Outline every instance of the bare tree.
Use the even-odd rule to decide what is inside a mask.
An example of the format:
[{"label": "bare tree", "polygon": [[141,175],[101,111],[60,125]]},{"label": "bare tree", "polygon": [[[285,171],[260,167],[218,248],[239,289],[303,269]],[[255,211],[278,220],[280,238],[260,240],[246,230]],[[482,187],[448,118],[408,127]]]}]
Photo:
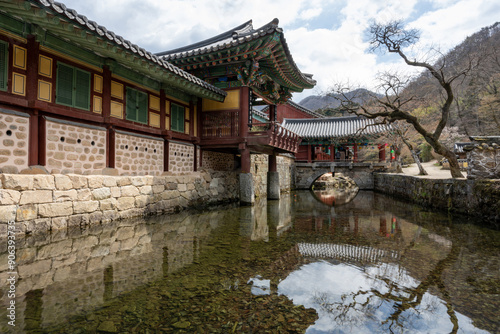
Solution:
[{"label": "bare tree", "polygon": [[463,177],[456,156],[453,151],[440,141],[440,137],[449,119],[451,106],[454,100],[454,92],[452,84],[459,78],[466,76],[472,68],[477,65],[477,59],[472,56],[464,68],[451,71],[444,56],[434,66],[427,62],[409,58],[403,49],[416,43],[419,38],[419,31],[415,29],[406,29],[401,21],[394,21],[387,24],[373,23],[370,27],[370,48],[372,52],[379,50],[385,52],[394,53],[401,57],[407,65],[425,70],[429,76],[437,82],[442,92],[443,99],[439,103],[440,116],[432,125],[423,123],[414,110],[425,97],[413,95],[405,89],[412,79],[399,74],[386,72],[379,75],[378,79],[380,83],[379,89],[383,92],[383,96],[372,94],[370,100],[365,103],[354,103],[357,96],[347,95],[351,88],[338,85],[333,89],[339,99],[342,108],[352,113],[374,119],[381,123],[392,123],[400,120],[409,123],[431,146],[435,152],[445,157],[449,161],[451,174],[453,178]]}]

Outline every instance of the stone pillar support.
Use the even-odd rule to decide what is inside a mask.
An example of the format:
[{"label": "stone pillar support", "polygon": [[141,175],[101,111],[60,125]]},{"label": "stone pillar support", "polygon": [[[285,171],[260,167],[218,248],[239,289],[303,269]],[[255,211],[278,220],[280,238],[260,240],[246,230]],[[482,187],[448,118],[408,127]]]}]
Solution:
[{"label": "stone pillar support", "polygon": [[240,187],[240,205],[253,205],[255,201],[255,193],[253,180],[253,176],[250,171],[251,163],[250,150],[244,145],[242,145],[241,154],[241,172],[239,177]]},{"label": "stone pillar support", "polygon": [[280,192],[279,173],[277,170],[277,157],[274,153],[273,155],[269,155],[268,160],[267,186],[267,198],[271,200],[280,200]]}]

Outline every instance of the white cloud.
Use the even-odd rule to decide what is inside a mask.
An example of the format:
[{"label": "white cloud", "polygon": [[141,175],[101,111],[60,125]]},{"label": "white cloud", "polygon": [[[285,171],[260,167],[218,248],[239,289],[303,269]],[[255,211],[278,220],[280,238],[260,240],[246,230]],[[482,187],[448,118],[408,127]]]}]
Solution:
[{"label": "white cloud", "polygon": [[[439,45],[444,52],[481,28],[494,23],[500,16],[500,3],[496,0],[433,0],[429,1],[371,0],[348,1],[344,0],[278,0],[274,1],[258,0],[251,1],[237,0],[210,1],[206,0],[172,0],[168,1],[154,0],[62,0],[66,5],[129,40],[155,53],[187,45],[217,35],[252,19],[255,27],[260,27],[275,18],[279,19],[294,60],[303,72],[313,74],[318,88],[295,95],[294,100],[298,101],[308,95],[324,91],[335,81],[359,83],[373,89],[376,72],[392,68],[405,68],[398,57],[385,57],[383,63],[375,55],[366,53],[367,44],[363,40],[365,30],[373,19],[382,22],[396,19],[411,20],[410,25],[422,30],[422,46]],[[331,18],[327,15],[337,15]]]}]

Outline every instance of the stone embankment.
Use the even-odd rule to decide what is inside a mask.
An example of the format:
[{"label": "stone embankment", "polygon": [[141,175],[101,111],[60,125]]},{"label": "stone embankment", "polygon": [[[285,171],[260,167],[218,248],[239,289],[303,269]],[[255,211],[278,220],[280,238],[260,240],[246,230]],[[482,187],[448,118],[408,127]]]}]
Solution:
[{"label": "stone embankment", "polygon": [[374,180],[375,190],[398,198],[406,200],[431,208],[445,210],[452,212],[474,216],[481,219],[485,222],[500,226],[500,180],[487,180],[489,179],[477,180],[444,178],[420,177],[398,174],[374,173]]},{"label": "stone embankment", "polygon": [[0,235],[6,235],[8,222],[16,221],[16,233],[30,233],[40,231],[59,230],[74,226],[82,226],[100,223],[108,223],[114,220],[154,214],[174,212],[189,207],[233,201],[238,199],[239,193],[237,174],[230,172],[193,172],[186,175],[146,176],[64,175],[40,175],[0,174]]}]

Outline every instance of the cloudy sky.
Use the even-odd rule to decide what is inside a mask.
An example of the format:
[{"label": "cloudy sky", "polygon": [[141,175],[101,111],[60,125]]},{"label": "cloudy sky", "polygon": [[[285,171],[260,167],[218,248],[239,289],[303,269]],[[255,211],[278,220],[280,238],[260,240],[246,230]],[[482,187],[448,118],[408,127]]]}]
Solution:
[{"label": "cloudy sky", "polygon": [[376,86],[375,77],[378,72],[404,68],[397,56],[384,56],[367,53],[366,29],[371,21],[376,20],[380,22],[402,18],[410,27],[421,29],[420,51],[433,47],[445,52],[475,32],[500,20],[500,1],[496,0],[280,0],[209,0],[60,0],[66,5],[145,49],[154,53],[172,49],[203,40],[221,33],[252,19],[255,29],[278,17],[294,60],[302,72],[313,74],[317,82],[316,88],[294,95],[293,100],[297,102],[310,94],[321,94],[334,84],[340,82],[372,89]]}]

